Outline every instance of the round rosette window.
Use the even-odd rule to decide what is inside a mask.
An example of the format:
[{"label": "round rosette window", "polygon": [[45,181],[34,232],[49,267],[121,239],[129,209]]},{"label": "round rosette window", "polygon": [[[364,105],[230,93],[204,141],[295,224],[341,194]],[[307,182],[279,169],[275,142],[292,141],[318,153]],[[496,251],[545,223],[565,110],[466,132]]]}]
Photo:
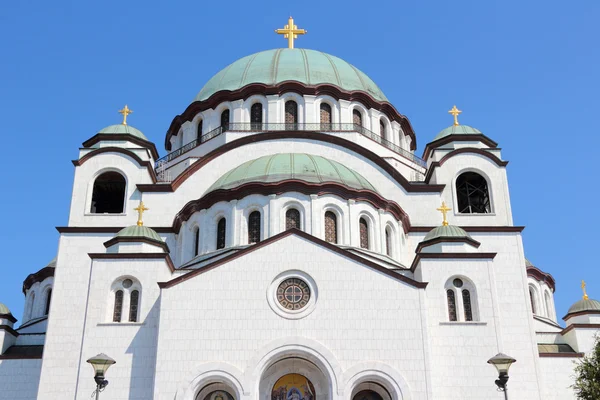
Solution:
[{"label": "round rosette window", "polygon": [[316,294],[317,296],[316,286],[313,279],[306,274],[299,271],[290,271],[281,274],[270,284],[268,300],[271,307],[276,313],[283,317],[290,319],[294,319],[301,318],[309,314],[314,308],[316,301]]}]

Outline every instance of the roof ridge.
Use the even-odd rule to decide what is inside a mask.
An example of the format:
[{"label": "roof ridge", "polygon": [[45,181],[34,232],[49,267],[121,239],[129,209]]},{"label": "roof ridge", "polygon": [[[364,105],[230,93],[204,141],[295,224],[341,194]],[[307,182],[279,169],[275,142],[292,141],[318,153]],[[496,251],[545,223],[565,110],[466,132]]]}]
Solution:
[{"label": "roof ridge", "polygon": [[[337,68],[334,63],[329,54],[323,52],[319,52],[322,54],[327,58],[333,69],[336,77],[337,83],[338,86],[342,88],[341,81]],[[361,79],[361,83],[363,84],[363,87],[365,87],[364,83]],[[349,62],[348,65],[349,65],[354,68]]]},{"label": "roof ridge", "polygon": [[306,80],[309,85],[311,84],[310,77],[310,71],[307,54],[305,49],[299,49],[302,55],[305,67],[306,79]]},{"label": "roof ridge", "polygon": [[248,71],[251,65],[259,53],[254,53],[256,54],[251,55],[251,58],[248,63],[247,63],[243,73],[242,74],[240,81],[240,85],[241,87],[245,86],[245,80],[248,73]]},{"label": "roof ridge", "polygon": [[271,71],[271,75],[272,81],[268,83],[273,85],[277,81],[277,77],[279,61],[280,56],[281,52],[281,49],[277,49],[276,51],[275,49],[275,54],[272,58]]}]

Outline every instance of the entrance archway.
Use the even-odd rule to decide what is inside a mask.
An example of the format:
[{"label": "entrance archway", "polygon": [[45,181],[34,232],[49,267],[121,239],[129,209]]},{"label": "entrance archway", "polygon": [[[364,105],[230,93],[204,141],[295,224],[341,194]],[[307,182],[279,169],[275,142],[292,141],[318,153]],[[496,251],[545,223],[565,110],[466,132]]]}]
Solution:
[{"label": "entrance archway", "polygon": [[305,359],[296,357],[288,357],[275,362],[266,369],[261,378],[259,386],[260,400],[320,400],[331,399],[331,384],[325,373],[315,364]]}]

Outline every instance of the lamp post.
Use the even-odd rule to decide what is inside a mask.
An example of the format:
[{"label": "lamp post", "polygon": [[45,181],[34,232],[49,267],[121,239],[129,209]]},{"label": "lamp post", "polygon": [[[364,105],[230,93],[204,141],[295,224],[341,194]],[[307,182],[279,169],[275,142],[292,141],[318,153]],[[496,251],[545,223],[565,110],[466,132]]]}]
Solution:
[{"label": "lamp post", "polygon": [[117,362],[103,353],[101,353],[87,360],[87,362],[91,364],[94,369],[95,374],[94,379],[96,383],[96,388],[95,392],[96,396],[96,400],[100,399],[99,398],[99,393],[108,385],[108,381],[106,380],[104,375],[110,366]]},{"label": "lamp post", "polygon": [[513,358],[503,353],[499,353],[486,362],[495,366],[499,374],[498,378],[495,382],[498,387],[498,390],[503,391],[504,393],[505,400],[508,400],[507,389],[507,382],[509,378],[508,371],[511,365],[517,361]]}]

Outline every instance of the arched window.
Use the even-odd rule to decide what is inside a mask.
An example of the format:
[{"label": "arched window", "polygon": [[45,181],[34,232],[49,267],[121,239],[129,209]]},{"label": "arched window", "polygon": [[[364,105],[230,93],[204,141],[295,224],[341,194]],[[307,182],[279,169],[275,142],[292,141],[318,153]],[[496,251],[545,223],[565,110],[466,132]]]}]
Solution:
[{"label": "arched window", "polygon": [[325,214],[325,240],[330,243],[338,243],[337,221],[337,217],[335,213],[331,211],[327,211]]},{"label": "arched window", "polygon": [[362,115],[360,111],[356,109],[354,109],[353,112],[353,120],[354,128],[358,130],[358,129],[363,127],[362,119]]},{"label": "arched window", "polygon": [[445,285],[448,309],[449,321],[474,321],[478,320],[475,295],[476,292],[473,283],[465,278],[454,277],[449,279]]},{"label": "arched window", "polygon": [[551,299],[549,294],[546,290],[544,295],[545,299],[545,302],[547,314],[547,317],[554,320],[551,303]]},{"label": "arched window", "polygon": [[216,248],[219,249],[225,248],[226,236],[226,219],[223,217],[219,219],[217,226],[217,239]]},{"label": "arched window", "polygon": [[363,390],[359,392],[353,397],[353,400],[383,400],[383,397],[378,393],[372,390]]},{"label": "arched window", "polygon": [[129,316],[129,322],[137,322],[138,318],[139,296],[139,291],[137,290],[133,290],[130,295]]},{"label": "arched window", "polygon": [[297,209],[293,208],[291,208],[286,211],[286,230],[294,228],[301,229],[300,222],[300,213]]},{"label": "arched window", "polygon": [[536,297],[535,290],[534,288],[530,286],[529,289],[530,298],[531,306],[533,314],[537,314],[537,311],[535,297]]},{"label": "arched window", "polygon": [[126,180],[120,173],[110,171],[102,174],[96,178],[93,188],[91,206],[90,212],[100,214],[108,213],[111,214],[116,214],[123,213],[124,207]]},{"label": "arched window", "polygon": [[194,231],[194,257],[198,255],[199,253],[199,245],[200,235],[200,231],[199,227],[196,227]]},{"label": "arched window", "polygon": [[33,312],[34,313],[35,294],[35,292],[31,292],[31,294],[29,300],[27,312],[29,320],[34,318]]},{"label": "arched window", "polygon": [[390,257],[392,256],[392,234],[389,227],[385,229],[385,241],[386,251],[386,255]]},{"label": "arched window", "polygon": [[52,289],[48,289],[48,290],[46,294],[45,310],[44,315],[48,315],[49,313],[51,298],[52,293]]},{"label": "arched window", "polygon": [[197,138],[198,142],[202,143],[203,125],[203,120],[201,120],[198,122],[197,133]]},{"label": "arched window", "polygon": [[473,321],[470,293],[468,289],[463,289],[462,291],[463,303],[465,319],[465,321]]},{"label": "arched window", "polygon": [[379,135],[383,138],[385,138],[385,133],[386,127],[384,122],[381,118],[379,122],[380,126],[380,130]]},{"label": "arched window", "polygon": [[296,102],[290,100],[285,103],[285,124],[286,130],[296,130],[298,121],[298,107]]},{"label": "arched window", "polygon": [[251,107],[250,117],[251,121],[251,128],[253,131],[260,130],[262,129],[263,115],[263,107],[261,103],[254,103]]},{"label": "arched window", "polygon": [[330,105],[326,103],[322,102],[321,101],[320,108],[320,118],[321,130],[326,131],[327,131],[331,130],[332,114],[332,110]]},{"label": "arched window", "polygon": [[223,129],[225,131],[229,130],[230,118],[230,111],[227,109],[221,113],[220,124],[220,125]]},{"label": "arched window", "polygon": [[261,229],[261,215],[259,211],[253,211],[248,218],[248,244],[256,243],[260,243]]},{"label": "arched window", "polygon": [[123,290],[117,290],[115,293],[114,305],[113,314],[113,322],[121,322],[122,311],[123,305],[123,299],[124,295]]},{"label": "arched window", "polygon": [[466,172],[457,177],[456,186],[458,205],[458,212],[463,213],[491,213],[489,191],[486,179],[480,175],[474,172]]},{"label": "arched window", "polygon": [[365,218],[360,218],[359,222],[360,238],[360,247],[366,249],[370,248],[369,247],[369,230],[368,223]]},{"label": "arched window", "polygon": [[452,321],[457,321],[456,303],[455,294],[454,290],[450,289],[447,289],[447,294],[448,310],[449,320]]}]

